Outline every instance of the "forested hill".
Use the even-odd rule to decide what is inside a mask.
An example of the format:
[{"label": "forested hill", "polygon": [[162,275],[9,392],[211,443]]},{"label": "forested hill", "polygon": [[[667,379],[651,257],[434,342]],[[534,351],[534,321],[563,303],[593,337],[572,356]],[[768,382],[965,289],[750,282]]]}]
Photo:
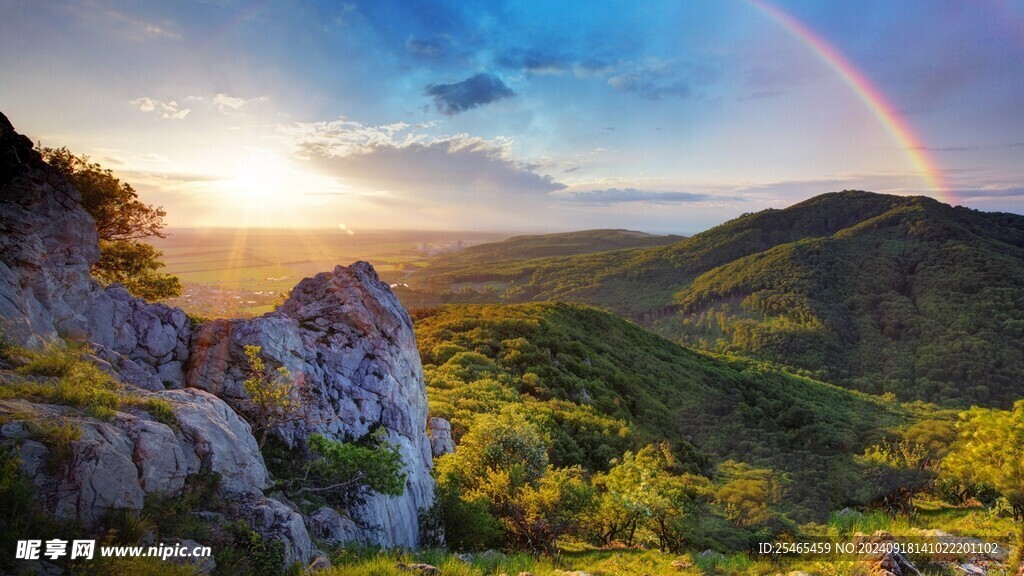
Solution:
[{"label": "forested hill", "polygon": [[802,370],[824,380],[875,393],[893,392],[902,399],[929,399],[957,405],[976,404],[1007,405],[1024,394],[1024,216],[955,208],[925,197],[901,197],[857,191],[821,195],[788,208],[748,214],[671,245],[549,258],[466,260],[459,266],[422,270],[411,284],[418,293],[398,293],[410,306],[426,300],[461,301],[573,301],[602,306],[694,347],[748,355]]},{"label": "forested hill", "polygon": [[780,513],[796,519],[822,519],[829,511],[843,506],[870,503],[890,489],[873,465],[859,458],[867,446],[936,412],[925,405],[906,405],[771,370],[755,362],[697,354],[604,311],[572,304],[543,303],[514,305],[454,305],[414,311],[417,339],[424,365],[431,415],[450,419],[456,442],[475,427],[482,415],[515,412],[538,426],[547,440],[551,463],[558,467],[579,465],[590,471],[604,470],[625,451],[667,439],[691,471],[717,476],[715,471],[732,459],[786,479],[786,497],[775,503]]},{"label": "forested hill", "polygon": [[595,229],[572,232],[514,236],[502,241],[477,245],[458,252],[437,257],[430,265],[432,272],[436,274],[446,269],[456,270],[471,264],[488,264],[505,260],[521,260],[560,256],[568,256],[632,248],[640,248],[667,245],[683,239],[685,237],[674,235],[657,235],[622,229]]}]

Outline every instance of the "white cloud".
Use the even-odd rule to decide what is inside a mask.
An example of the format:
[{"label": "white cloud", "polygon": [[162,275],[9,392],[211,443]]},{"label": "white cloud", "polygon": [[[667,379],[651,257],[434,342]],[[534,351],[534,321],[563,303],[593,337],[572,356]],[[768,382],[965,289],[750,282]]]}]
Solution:
[{"label": "white cloud", "polygon": [[155,108],[155,104],[153,100],[149,98],[145,97],[141,97],[137,99],[130,102],[137,107],[140,111],[147,112],[153,111]]},{"label": "white cloud", "polygon": [[233,96],[223,93],[217,93],[211,100],[220,113],[228,115],[238,115],[255,104],[268,100],[267,96],[256,97],[247,99]]},{"label": "white cloud", "polygon": [[279,128],[300,158],[310,161],[319,169],[348,184],[371,191],[387,191],[409,202],[426,204],[441,199],[458,202],[503,202],[526,197],[541,197],[566,186],[538,172],[540,165],[515,159],[512,153],[513,140],[505,138],[486,139],[465,134],[431,135],[403,122],[376,126],[343,119],[329,122],[299,123]]},{"label": "white cloud", "polygon": [[159,116],[165,119],[184,119],[191,111],[191,109],[185,108],[181,108],[176,101],[162,101],[153,99],[146,97],[141,97],[129,102],[139,110],[146,113],[155,111],[159,108]]}]

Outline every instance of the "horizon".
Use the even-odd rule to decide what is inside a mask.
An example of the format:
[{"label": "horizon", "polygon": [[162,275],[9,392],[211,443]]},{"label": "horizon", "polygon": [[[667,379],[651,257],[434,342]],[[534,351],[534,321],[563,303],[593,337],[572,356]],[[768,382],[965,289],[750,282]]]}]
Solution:
[{"label": "horizon", "polygon": [[784,207],[829,191],[852,189],[932,198],[987,211],[1024,213],[1024,69],[1021,65],[1024,6],[1002,1],[965,5],[871,2],[850,6],[784,1],[663,3],[642,9],[607,5],[527,3],[491,5],[317,2],[299,5],[271,0],[117,4],[104,0],[83,0],[57,5],[18,5],[0,23],[0,62],[8,79],[0,88],[4,111],[19,131],[41,144],[88,155],[137,189],[143,202],[165,207],[169,228],[350,229],[536,233],[623,228],[661,234],[695,234],[747,212]]}]

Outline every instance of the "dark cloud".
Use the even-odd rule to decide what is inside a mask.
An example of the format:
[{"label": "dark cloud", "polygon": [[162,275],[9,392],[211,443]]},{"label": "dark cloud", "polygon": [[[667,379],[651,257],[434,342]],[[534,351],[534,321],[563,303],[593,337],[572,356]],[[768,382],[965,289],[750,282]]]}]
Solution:
[{"label": "dark cloud", "polygon": [[666,61],[635,64],[630,68],[608,78],[607,82],[610,87],[621,92],[634,93],[651,100],[658,100],[666,97],[685,98],[692,98],[700,96],[694,91],[694,86],[701,86],[711,83],[719,74],[719,70],[709,65]]},{"label": "dark cloud", "polygon": [[631,73],[614,76],[608,79],[608,84],[613,88],[622,92],[636,93],[651,100],[657,100],[667,96],[683,98],[688,98],[694,95],[693,91],[689,83],[684,80],[677,80],[666,83],[661,83],[653,79],[649,75],[642,73]]},{"label": "dark cloud", "polygon": [[498,77],[487,73],[480,73],[463,81],[449,84],[430,84],[425,89],[425,94],[433,97],[436,106],[439,111],[447,115],[452,115],[508,97],[515,96],[514,92]]},{"label": "dark cloud", "polygon": [[587,58],[577,62],[572,66],[577,76],[584,76],[601,75],[609,73],[614,69],[613,65],[600,59],[592,58]]},{"label": "dark cloud", "polygon": [[985,189],[963,190],[956,190],[952,192],[953,196],[960,198],[970,199],[989,198],[1024,198],[1024,188],[1007,188],[1005,189]]},{"label": "dark cloud", "polygon": [[448,40],[444,38],[440,39],[430,39],[410,38],[406,43],[407,50],[415,55],[427,58],[432,58],[440,56],[444,53],[449,44]]},{"label": "dark cloud", "polygon": [[502,67],[523,70],[532,74],[561,74],[568,70],[566,59],[559,55],[532,50],[528,51],[514,50],[505,52],[496,59],[496,63]]},{"label": "dark cloud", "polygon": [[591,204],[645,203],[654,204],[672,204],[711,201],[744,201],[739,197],[672,191],[639,190],[634,188],[611,188],[607,189],[592,190],[588,192],[575,192],[563,196],[573,200]]}]

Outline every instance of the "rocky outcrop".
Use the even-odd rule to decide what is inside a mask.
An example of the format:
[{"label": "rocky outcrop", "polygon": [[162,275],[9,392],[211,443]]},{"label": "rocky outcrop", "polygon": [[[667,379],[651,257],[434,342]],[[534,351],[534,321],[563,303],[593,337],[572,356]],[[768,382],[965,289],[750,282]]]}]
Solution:
[{"label": "rocky outcrop", "polygon": [[[229,516],[245,519],[257,532],[284,544],[287,560],[308,563],[314,551],[307,529],[307,521],[339,540],[414,547],[419,543],[418,512],[433,500],[431,445],[426,433],[426,395],[410,318],[369,264],[360,263],[301,281],[279,311],[251,320],[216,320],[194,328],[182,310],[139,300],[118,285],[104,287],[90,278],[90,269],[100,257],[94,221],[82,207],[79,192],[56,170],[44,163],[28,138],[18,134],[0,113],[0,331],[11,343],[38,350],[70,340],[88,343],[91,360],[126,384],[135,398],[160,398],[172,407],[175,423],[169,427],[135,404],[101,421],[69,407],[20,400],[0,401],[0,444],[19,451],[23,471],[36,483],[49,511],[93,525],[110,509],[139,510],[146,494],[180,492],[189,476],[206,471],[219,477],[221,490],[232,506]],[[405,494],[398,497],[371,495],[359,510],[303,518],[293,507],[263,495],[271,480],[250,428],[237,412],[246,398],[242,383],[249,372],[243,346],[258,344],[269,367],[285,366],[309,391],[306,419],[280,431],[281,438],[294,446],[315,431],[338,440],[353,440],[381,428],[401,452],[407,477]],[[56,454],[38,435],[34,422],[67,422],[80,432],[66,461],[55,467]]]},{"label": "rocky outcrop", "polygon": [[95,222],[81,206],[80,194],[60,174],[46,165],[27,138],[16,133],[6,117],[0,115],[0,258],[0,328],[11,341],[33,347],[40,347],[62,335],[87,339],[89,335],[85,313],[93,292],[99,289],[90,279],[89,268],[99,257],[98,243]]},{"label": "rocky outcrop", "polygon": [[250,371],[243,347],[259,345],[268,367],[284,366],[310,393],[305,420],[281,431],[281,437],[292,445],[315,431],[342,442],[359,439],[380,426],[401,452],[407,476],[405,495],[398,497],[372,496],[362,508],[349,512],[364,526],[366,542],[387,546],[418,546],[418,512],[432,503],[433,481],[429,473],[432,463],[430,442],[425,433],[427,421],[425,388],[410,317],[386,284],[380,281],[370,264],[361,262],[301,281],[278,311],[250,320],[217,320],[201,325],[194,334],[185,385],[214,392],[240,408],[246,395],[242,384]]},{"label": "rocky outcrop", "polygon": [[90,343],[115,375],[131,385],[154,391],[181,384],[183,363],[187,362],[190,327],[184,312],[161,304],[150,304],[130,296],[124,288],[116,285],[105,288],[90,278],[90,269],[99,259],[98,239],[94,219],[82,208],[80,193],[58,171],[45,164],[26,138],[15,133],[6,117],[0,114],[0,279],[0,330],[10,342],[36,349],[63,343],[61,337]]},{"label": "rocky outcrop", "polygon": [[[203,471],[220,474],[222,490],[229,495],[262,495],[261,489],[269,485],[269,478],[261,455],[246,423],[221,400],[201,390],[165,392],[154,396],[169,402],[174,412],[178,430],[151,419],[144,413],[116,412],[107,422],[87,417],[68,407],[17,400],[0,401],[0,414],[6,422],[0,429],[0,439],[17,445],[23,468],[39,489],[39,498],[57,517],[76,518],[91,527],[111,510],[142,510],[144,496],[153,493],[175,494],[183,488],[187,476]],[[58,461],[47,444],[45,424],[57,422],[75,428],[81,436],[70,444],[71,452]]]},{"label": "rocky outcrop", "polygon": [[451,425],[449,421],[443,418],[433,417],[428,420],[428,432],[433,456],[438,457],[455,451],[455,445],[451,433]]}]

